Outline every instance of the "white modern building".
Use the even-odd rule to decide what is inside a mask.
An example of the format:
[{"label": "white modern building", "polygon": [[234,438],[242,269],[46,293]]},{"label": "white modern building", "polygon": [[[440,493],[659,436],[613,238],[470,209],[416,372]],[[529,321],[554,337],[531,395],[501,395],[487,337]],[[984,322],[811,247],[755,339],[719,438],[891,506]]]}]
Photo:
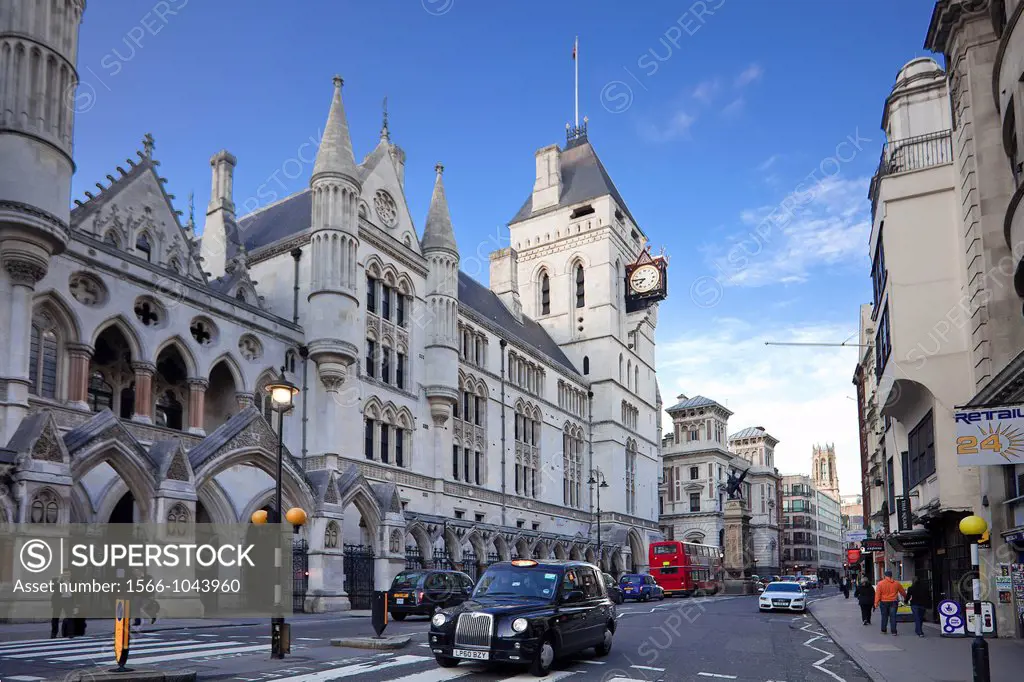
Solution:
[{"label": "white modern building", "polygon": [[[39,21],[39,3],[19,0],[11,23],[0,24],[0,43],[57,65],[45,78],[33,58],[9,63],[15,74],[0,81],[0,378],[0,522],[244,522],[273,502],[278,426],[264,388],[281,373],[302,390],[284,421],[284,506],[306,509],[309,580],[304,607],[316,610],[361,607],[406,564],[459,565],[472,572],[489,561],[516,556],[588,558],[612,571],[645,570],[648,541],[657,538],[660,404],[654,363],[658,297],[637,301],[624,276],[648,242],[587,137],[586,127],[571,129],[564,147],[550,145],[521,159],[526,199],[520,208],[505,206],[510,246],[490,254],[490,289],[460,271],[461,251],[439,164],[428,214],[418,227],[405,199],[406,156],[387,125],[367,136],[349,131],[340,77],[324,93],[326,112],[307,112],[311,126],[327,117],[308,188],[248,215],[237,215],[232,172],[246,157],[219,150],[210,160],[212,193],[201,236],[191,218],[183,224],[162,179],[152,137],[125,162],[111,156],[111,173],[70,207],[73,112],[61,99],[73,88],[82,0],[61,0],[52,21]],[[597,556],[597,490],[600,494],[602,556]]]}]

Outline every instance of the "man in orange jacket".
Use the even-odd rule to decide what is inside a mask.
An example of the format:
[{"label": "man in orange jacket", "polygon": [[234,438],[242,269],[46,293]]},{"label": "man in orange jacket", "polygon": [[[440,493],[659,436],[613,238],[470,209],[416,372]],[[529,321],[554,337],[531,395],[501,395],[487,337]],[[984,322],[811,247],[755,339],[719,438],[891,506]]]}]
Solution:
[{"label": "man in orange jacket", "polygon": [[875,608],[881,608],[881,631],[884,635],[887,631],[887,625],[891,622],[892,635],[897,636],[897,613],[899,605],[899,597],[906,599],[906,590],[901,584],[893,579],[893,574],[891,570],[886,570],[883,578],[875,588]]}]

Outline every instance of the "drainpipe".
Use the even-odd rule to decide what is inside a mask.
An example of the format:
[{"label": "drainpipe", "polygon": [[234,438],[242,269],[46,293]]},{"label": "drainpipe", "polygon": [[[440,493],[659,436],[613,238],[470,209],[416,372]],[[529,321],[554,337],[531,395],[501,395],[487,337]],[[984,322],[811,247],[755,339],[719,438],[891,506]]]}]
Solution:
[{"label": "drainpipe", "polygon": [[291,251],[291,254],[295,262],[294,270],[293,313],[293,323],[297,323],[299,318],[298,305],[299,307],[299,265],[302,253],[301,249],[296,248]]},{"label": "drainpipe", "polygon": [[505,351],[507,344],[507,340],[501,339],[499,343],[501,351],[501,372],[500,376],[501,380],[501,489],[502,493],[501,516],[501,524],[504,528],[506,524],[506,480],[507,476],[506,469],[506,395],[505,386],[506,360]]},{"label": "drainpipe", "polygon": [[[592,390],[588,390],[588,480],[595,480],[594,475],[593,450],[593,400],[594,394]],[[590,521],[588,531],[588,539],[593,528],[594,502],[594,485],[588,485],[590,513]],[[597,530],[600,531],[600,525]],[[600,542],[600,534],[598,537]]]},{"label": "drainpipe", "polygon": [[[305,471],[307,452],[307,428],[308,418],[307,414],[308,396],[307,369],[309,352],[307,346],[303,345],[299,347],[299,353],[302,360],[302,392],[303,398],[302,402],[301,439],[302,444],[301,455],[301,465],[304,472]],[[298,266],[298,259],[296,256],[296,269]],[[296,286],[296,296],[298,290]]]}]

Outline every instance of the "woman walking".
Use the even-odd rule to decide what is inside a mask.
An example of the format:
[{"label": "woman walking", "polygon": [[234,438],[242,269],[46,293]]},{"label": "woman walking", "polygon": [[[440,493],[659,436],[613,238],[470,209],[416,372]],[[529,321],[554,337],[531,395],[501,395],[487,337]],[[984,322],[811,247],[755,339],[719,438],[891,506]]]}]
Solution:
[{"label": "woman walking", "polygon": [[874,608],[875,592],[873,587],[866,578],[861,578],[860,582],[854,594],[857,600],[861,610],[863,625],[871,625],[871,615]]},{"label": "woman walking", "polygon": [[915,625],[915,634],[920,637],[924,637],[923,624],[926,611],[932,607],[932,600],[930,591],[922,576],[917,576],[908,591],[908,600],[910,603]]}]

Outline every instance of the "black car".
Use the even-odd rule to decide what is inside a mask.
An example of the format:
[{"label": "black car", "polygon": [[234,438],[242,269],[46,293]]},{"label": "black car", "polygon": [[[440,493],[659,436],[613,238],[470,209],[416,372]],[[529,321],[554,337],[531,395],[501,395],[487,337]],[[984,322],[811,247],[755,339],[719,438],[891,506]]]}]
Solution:
[{"label": "black car", "polygon": [[461,603],[470,597],[474,584],[472,578],[464,573],[448,570],[424,570],[403,571],[395,578],[388,593],[388,611],[391,617],[398,621],[404,620],[407,615],[420,615],[429,616],[439,609],[454,606]]},{"label": "black car", "polygon": [[592,647],[599,657],[609,653],[616,627],[615,608],[607,594],[602,574],[596,566],[580,561],[536,560],[515,560],[491,565],[479,580],[471,598],[460,605],[439,612],[432,617],[428,644],[441,667],[455,667],[461,660],[499,662],[528,665],[535,676],[545,676],[556,659]]},{"label": "black car", "polygon": [[607,593],[610,599],[616,604],[624,604],[624,596],[622,590],[614,578],[610,575],[606,573],[602,573]]}]

